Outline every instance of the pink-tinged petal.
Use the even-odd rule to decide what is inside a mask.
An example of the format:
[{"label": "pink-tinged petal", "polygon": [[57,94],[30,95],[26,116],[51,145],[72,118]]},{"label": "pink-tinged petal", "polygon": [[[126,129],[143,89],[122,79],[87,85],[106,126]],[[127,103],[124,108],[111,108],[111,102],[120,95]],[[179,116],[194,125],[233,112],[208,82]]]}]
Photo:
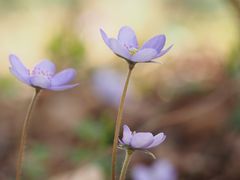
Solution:
[{"label": "pink-tinged petal", "polygon": [[109,39],[106,33],[101,29],[100,30],[100,31],[102,38],[107,46],[110,48],[110,44]]},{"label": "pink-tinged petal", "polygon": [[148,147],[148,148],[152,148],[157,146],[163,142],[166,138],[166,135],[164,133],[160,133],[154,136],[154,140],[152,144],[149,146]]},{"label": "pink-tinged petal", "polygon": [[155,49],[159,54],[160,52],[164,46],[166,41],[166,39],[165,35],[158,35],[156,36],[155,36],[147,41],[147,42],[144,43],[141,49],[150,48]]},{"label": "pink-tinged petal", "polygon": [[29,71],[22,63],[18,57],[14,55],[10,55],[9,57],[10,63],[15,72],[17,72],[17,74],[19,74],[23,79],[27,79],[29,76]]},{"label": "pink-tinged petal", "polygon": [[78,82],[77,84],[68,85],[54,86],[51,87],[47,89],[51,90],[56,91],[61,91],[73,88],[79,85]]},{"label": "pink-tinged petal", "polygon": [[10,67],[9,69],[12,75],[14,75],[18,80],[22,81],[22,82],[27,84],[30,85],[29,80],[29,75],[28,77],[24,77],[20,74],[18,73],[20,72],[16,71],[13,67]]},{"label": "pink-tinged petal", "polygon": [[74,69],[70,68],[68,69],[66,69],[56,74],[55,74],[51,80],[51,86],[58,86],[63,85],[67,83],[68,83],[74,79],[76,75],[76,71]]},{"label": "pink-tinged petal", "polygon": [[54,74],[56,70],[55,64],[48,60],[43,60],[35,66],[33,72],[32,71],[33,75],[38,75],[44,73],[45,76],[46,74],[51,76],[54,75]]},{"label": "pink-tinged petal", "polygon": [[150,61],[157,55],[157,51],[155,49],[147,48],[145,49],[143,49],[139,51],[131,57],[131,60],[135,62],[143,62]]},{"label": "pink-tinged petal", "polygon": [[49,79],[44,76],[36,76],[38,75],[30,77],[30,83],[32,86],[41,88],[46,89],[50,87],[51,86],[51,82],[50,79]]},{"label": "pink-tinged petal", "polygon": [[135,33],[130,27],[126,26],[125,26],[121,28],[118,35],[118,40],[123,46],[127,46],[129,48],[138,48],[138,44],[137,39]]},{"label": "pink-tinged petal", "polygon": [[141,132],[139,133],[137,133],[133,134],[130,144],[133,148],[141,149],[141,148],[145,149],[146,148],[151,144],[153,143],[154,139],[153,135],[151,133],[147,133]]},{"label": "pink-tinged petal", "polygon": [[129,51],[120,44],[119,41],[118,41],[115,39],[110,39],[110,46],[114,53],[121,57],[126,58],[124,59],[129,59],[131,55],[130,55]]},{"label": "pink-tinged petal", "polygon": [[168,49],[163,50],[158,54],[157,54],[156,58],[160,57],[167,53],[173,46],[174,45],[172,45],[167,48]]},{"label": "pink-tinged petal", "polygon": [[124,144],[129,145],[132,138],[132,133],[128,126],[126,125],[124,125],[123,128],[123,136],[122,140]]}]

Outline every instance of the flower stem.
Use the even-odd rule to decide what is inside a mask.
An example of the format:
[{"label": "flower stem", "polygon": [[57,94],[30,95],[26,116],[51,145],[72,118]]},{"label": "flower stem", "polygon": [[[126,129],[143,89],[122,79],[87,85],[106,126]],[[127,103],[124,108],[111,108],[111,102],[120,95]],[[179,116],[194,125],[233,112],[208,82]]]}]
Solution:
[{"label": "flower stem", "polygon": [[126,152],[125,158],[122,168],[120,176],[120,180],[125,180],[126,176],[127,169],[132,156],[133,152],[132,150],[125,150]]},{"label": "flower stem", "polygon": [[36,102],[38,94],[40,93],[40,89],[36,88],[33,96],[29,106],[28,109],[24,122],[22,129],[21,137],[20,142],[18,154],[17,160],[16,171],[16,180],[20,180],[21,179],[22,169],[22,162],[24,158],[24,153],[27,137],[27,130],[29,125],[29,121],[31,116],[31,113]]},{"label": "flower stem", "polygon": [[122,122],[122,117],[124,104],[126,96],[128,86],[132,70],[133,70],[134,66],[134,64],[129,64],[129,69],[127,77],[125,83],[121,98],[119,107],[118,111],[117,118],[115,125],[115,129],[113,145],[112,150],[112,180],[115,180],[115,175],[116,163],[117,149],[118,139]]}]

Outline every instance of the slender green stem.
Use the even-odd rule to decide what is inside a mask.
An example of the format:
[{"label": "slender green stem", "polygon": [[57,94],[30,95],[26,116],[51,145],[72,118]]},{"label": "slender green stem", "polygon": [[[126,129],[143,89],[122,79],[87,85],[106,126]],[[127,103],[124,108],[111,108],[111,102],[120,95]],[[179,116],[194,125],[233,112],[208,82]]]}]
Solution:
[{"label": "slender green stem", "polygon": [[112,180],[115,180],[116,176],[115,175],[116,163],[117,149],[118,139],[122,122],[122,117],[124,104],[126,96],[128,86],[132,70],[133,70],[134,66],[134,64],[129,64],[129,69],[126,81],[125,82],[124,88],[122,94],[118,111],[117,118],[115,125],[115,131],[113,144],[112,151]]},{"label": "slender green stem", "polygon": [[32,111],[37,99],[38,94],[40,93],[40,89],[37,89],[37,87],[33,96],[29,106],[28,109],[24,122],[22,129],[21,137],[20,142],[18,154],[16,168],[16,180],[20,180],[21,179],[22,169],[22,164],[24,157],[24,153],[27,137],[27,132],[31,115]]},{"label": "slender green stem", "polygon": [[125,180],[126,178],[126,174],[128,167],[130,161],[132,156],[133,152],[132,150],[125,150],[126,152],[125,158],[122,168],[120,176],[120,180]]}]

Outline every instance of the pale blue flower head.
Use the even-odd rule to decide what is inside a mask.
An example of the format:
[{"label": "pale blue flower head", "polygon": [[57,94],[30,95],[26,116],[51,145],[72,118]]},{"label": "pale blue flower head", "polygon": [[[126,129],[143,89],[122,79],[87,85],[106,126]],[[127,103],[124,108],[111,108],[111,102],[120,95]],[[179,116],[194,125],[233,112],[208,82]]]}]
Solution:
[{"label": "pale blue flower head", "polygon": [[45,89],[49,90],[58,91],[69,89],[77,86],[79,84],[70,84],[68,83],[74,79],[76,75],[76,71],[74,69],[70,68],[64,70],[59,72],[60,73],[56,73],[56,69],[55,64],[48,60],[43,60],[34,67],[33,70],[30,70],[25,67],[17,56],[13,55],[10,55],[9,58],[11,66],[10,69],[9,67],[11,73],[19,80],[26,84],[31,86],[37,89]]},{"label": "pale blue flower head", "polygon": [[122,146],[132,150],[147,150],[155,147],[159,145],[164,141],[166,137],[164,133],[162,133],[162,132],[154,136],[152,133],[148,132],[132,132],[128,126],[124,124],[123,129],[123,136],[121,140],[119,140],[120,142],[120,146]]},{"label": "pale blue flower head", "polygon": [[117,39],[113,38],[109,38],[105,32],[101,29],[100,28],[101,35],[106,45],[117,55],[123,58],[132,64],[140,63],[153,62],[153,59],[159,58],[165,54],[171,49],[172,45],[165,49],[164,48],[166,41],[166,36],[162,34],[158,35],[157,35],[146,41],[140,48],[135,33],[130,27],[126,26],[123,26],[119,31]]},{"label": "pale blue flower head", "polygon": [[177,180],[177,172],[175,168],[171,163],[170,161],[166,160],[157,160],[153,165],[149,167],[141,165],[138,165],[133,168],[132,174],[133,180]]}]

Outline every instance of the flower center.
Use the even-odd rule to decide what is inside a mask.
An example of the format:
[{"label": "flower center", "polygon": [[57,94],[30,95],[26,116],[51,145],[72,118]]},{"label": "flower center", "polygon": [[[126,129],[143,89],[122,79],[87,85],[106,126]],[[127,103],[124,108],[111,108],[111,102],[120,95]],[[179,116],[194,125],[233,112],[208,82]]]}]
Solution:
[{"label": "flower center", "polygon": [[131,55],[133,55],[137,53],[138,49],[134,48],[129,48],[131,49],[128,49]]},{"label": "flower center", "polygon": [[124,45],[127,50],[128,50],[131,55],[133,55],[137,53],[138,49],[132,46],[125,44]]},{"label": "flower center", "polygon": [[31,77],[30,79],[32,86],[42,88],[46,88],[50,87],[51,83],[51,79],[53,75],[53,74],[47,71],[40,68],[34,68],[34,69],[31,73]]},{"label": "flower center", "polygon": [[33,76],[41,76],[50,80],[52,78],[53,74],[47,71],[40,68],[34,68],[34,69],[31,74]]}]

